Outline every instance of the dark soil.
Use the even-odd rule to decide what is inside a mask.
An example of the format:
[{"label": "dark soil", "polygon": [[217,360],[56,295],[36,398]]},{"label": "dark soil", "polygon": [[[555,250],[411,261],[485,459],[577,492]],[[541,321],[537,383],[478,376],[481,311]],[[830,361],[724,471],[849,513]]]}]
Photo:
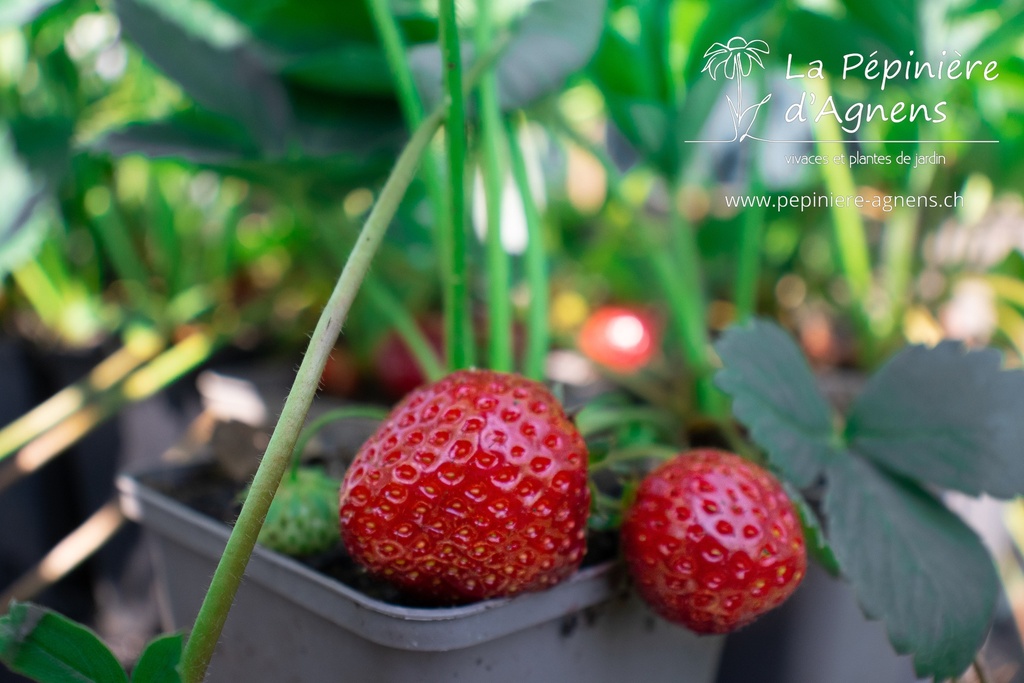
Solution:
[{"label": "dark soil", "polygon": [[[241,508],[240,497],[243,485],[229,476],[214,463],[190,466],[169,473],[139,478],[142,483],[200,513],[229,525],[233,524]],[[304,564],[372,598],[393,604],[414,607],[432,606],[402,593],[398,588],[371,575],[353,560],[340,545],[325,553],[295,558]],[[587,553],[582,566],[590,566],[614,559],[618,554],[618,535],[612,532],[592,530],[588,537]]]}]

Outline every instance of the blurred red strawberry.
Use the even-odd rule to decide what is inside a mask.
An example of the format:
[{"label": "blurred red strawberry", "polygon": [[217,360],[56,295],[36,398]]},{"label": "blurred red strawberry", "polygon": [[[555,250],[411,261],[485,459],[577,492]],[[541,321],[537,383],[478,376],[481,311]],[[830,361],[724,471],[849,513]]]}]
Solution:
[{"label": "blurred red strawberry", "polygon": [[640,309],[620,306],[607,306],[598,309],[585,321],[577,337],[577,344],[581,352],[591,360],[616,372],[624,374],[633,373],[647,365],[657,352],[660,344],[660,329],[652,314]]},{"label": "blurred red strawberry", "polygon": [[322,373],[320,383],[321,389],[326,394],[341,398],[351,397],[355,392],[358,384],[359,376],[358,364],[353,353],[343,346],[336,346],[329,357]]},{"label": "blurred red strawberry", "polygon": [[[403,397],[411,391],[426,384],[428,380],[421,370],[412,352],[398,333],[393,330],[386,334],[374,353],[372,360],[372,368],[383,392],[390,398],[398,399]],[[432,314],[417,320],[418,326],[440,359],[445,359],[444,333],[444,320],[440,314]],[[511,329],[513,350],[516,359],[521,358],[526,346],[526,332],[524,327],[516,321]],[[488,343],[488,330],[486,316],[474,317],[475,343],[479,349],[485,349]]]},{"label": "blurred red strawberry", "polygon": [[[412,352],[398,333],[393,330],[386,334],[374,353],[372,360],[372,368],[381,388],[386,395],[395,399],[403,397],[411,391],[425,384],[428,380],[420,368]],[[419,320],[418,325],[433,349],[440,357],[444,358],[444,330],[443,319],[439,316],[429,316]]]}]

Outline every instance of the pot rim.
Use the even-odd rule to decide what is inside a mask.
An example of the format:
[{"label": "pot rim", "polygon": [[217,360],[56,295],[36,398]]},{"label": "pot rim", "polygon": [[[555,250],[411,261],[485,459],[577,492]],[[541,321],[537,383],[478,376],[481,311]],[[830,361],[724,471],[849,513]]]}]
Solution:
[{"label": "pot rim", "polygon": [[[410,607],[396,605],[372,598],[291,558],[257,545],[245,573],[246,579],[286,599],[296,602],[325,619],[380,644],[403,649],[440,651],[458,649],[501,637],[550,620],[562,618],[628,593],[619,562],[609,561],[584,568],[556,586],[546,590],[452,607]],[[117,482],[122,508],[126,516],[167,540],[216,564],[231,532],[228,526],[192,509],[147,485],[143,479],[179,474],[208,464],[200,462],[187,465],[167,466],[119,476]]]}]

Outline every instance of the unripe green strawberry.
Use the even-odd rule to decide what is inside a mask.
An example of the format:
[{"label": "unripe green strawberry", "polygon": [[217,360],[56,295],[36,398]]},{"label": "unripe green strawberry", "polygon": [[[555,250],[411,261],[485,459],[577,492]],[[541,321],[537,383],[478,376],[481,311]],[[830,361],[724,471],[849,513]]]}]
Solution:
[{"label": "unripe green strawberry", "polygon": [[731,453],[703,448],[678,455],[651,472],[642,483],[622,525],[623,552],[639,593],[662,616],[700,633],[723,633],[735,630],[782,603],[794,592],[806,573],[806,551],[799,515],[778,481],[761,468]]},{"label": "unripe green strawberry", "polygon": [[553,395],[542,385],[517,375],[481,370],[461,370],[410,393],[359,451],[342,484],[340,518],[343,540],[349,552],[372,572],[418,596],[442,602],[462,602],[549,588],[576,571],[584,555],[589,499],[586,444]]},{"label": "unripe green strawberry", "polygon": [[294,479],[288,473],[284,477],[272,503],[259,536],[259,542],[269,548],[288,555],[299,556],[323,552],[337,544],[340,539],[336,522],[336,513],[338,502],[338,481],[328,476],[320,469],[303,467],[298,470]]}]

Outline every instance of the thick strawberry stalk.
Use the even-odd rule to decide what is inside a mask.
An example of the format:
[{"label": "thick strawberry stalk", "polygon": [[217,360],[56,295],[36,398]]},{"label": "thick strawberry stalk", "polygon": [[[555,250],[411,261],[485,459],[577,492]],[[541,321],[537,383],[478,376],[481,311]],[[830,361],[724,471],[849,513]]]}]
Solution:
[{"label": "thick strawberry stalk", "polygon": [[[502,242],[502,196],[504,188],[504,139],[499,101],[497,74],[492,71],[482,77],[479,89],[479,139],[486,211],[487,299],[489,322],[489,368],[507,373],[513,369],[513,356],[511,330],[512,312],[509,295],[510,285],[510,268],[509,259]],[[482,2],[477,5],[478,11],[474,42],[478,53],[484,50],[494,37],[490,3]]]},{"label": "thick strawberry stalk", "polygon": [[[367,0],[391,72],[395,81],[397,95],[407,126],[412,130],[419,126],[425,116],[423,103],[415,87],[414,78],[408,62],[399,26],[389,6],[388,0]],[[441,255],[442,269],[441,278],[446,279],[447,255],[451,251],[450,244],[452,220],[441,160],[435,149],[428,149],[424,157],[422,175],[435,215],[434,243],[437,253]],[[413,352],[425,375],[436,380],[443,374],[433,359],[433,352],[413,322],[413,326],[395,324],[396,329]],[[446,301],[455,301],[455,296],[446,293]],[[380,305],[379,297],[375,296],[374,306]]]},{"label": "thick strawberry stalk", "polygon": [[442,277],[444,288],[445,320],[445,334],[449,368],[455,370],[474,365],[474,348],[469,307],[467,268],[467,244],[464,177],[466,152],[465,107],[462,83],[462,63],[454,0],[441,0],[439,7],[440,34],[443,62],[443,81],[449,100],[448,121],[445,138],[448,156],[450,215],[449,226],[440,226],[447,238],[443,240]]},{"label": "thick strawberry stalk", "polygon": [[515,182],[523,205],[528,237],[524,268],[530,292],[530,301],[527,316],[527,343],[524,364],[524,375],[541,382],[544,377],[544,365],[550,341],[549,318],[549,288],[546,258],[540,214],[531,192],[525,159],[519,144],[514,123],[509,118],[506,122],[510,164]]},{"label": "thick strawberry stalk", "polygon": [[424,107],[416,89],[412,72],[406,59],[405,49],[399,27],[392,13],[387,0],[368,0],[368,5],[395,83],[398,100],[407,124],[411,127],[417,127],[425,116]]},{"label": "thick strawberry stalk", "polygon": [[202,681],[260,531],[261,526],[283,476],[289,465],[292,453],[318,385],[321,374],[361,283],[425,151],[444,118],[443,107],[423,121],[400,156],[361,232],[357,242],[313,333],[310,343],[271,439],[201,607],[183,654],[181,667],[185,683],[198,683]]}]

